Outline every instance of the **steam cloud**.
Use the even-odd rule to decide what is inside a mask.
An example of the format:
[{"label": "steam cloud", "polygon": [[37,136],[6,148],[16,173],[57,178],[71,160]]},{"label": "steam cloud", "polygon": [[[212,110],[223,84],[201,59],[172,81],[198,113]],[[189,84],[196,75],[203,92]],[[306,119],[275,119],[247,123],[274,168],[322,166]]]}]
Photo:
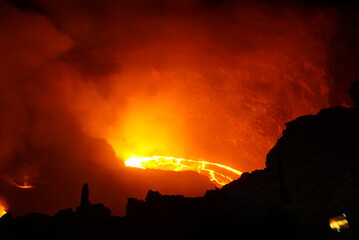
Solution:
[{"label": "steam cloud", "polygon": [[[264,167],[265,155],[280,135],[285,122],[304,114],[315,114],[319,109],[335,105],[350,105],[346,92],[352,82],[358,78],[358,49],[354,44],[358,38],[355,10],[352,6],[271,2],[205,1],[46,1],[31,1],[10,1],[0,3],[0,63],[0,164],[1,186],[0,195],[5,197],[16,214],[34,211],[54,213],[56,209],[74,206],[81,184],[89,182],[96,200],[104,202],[117,212],[123,211],[126,198],[132,196],[138,197],[151,187],[170,193],[198,194],[211,186],[206,180],[188,172],[188,180],[180,180],[168,173],[125,169],[120,159],[136,150],[143,154],[174,155],[178,157],[200,158],[229,165],[245,172]],[[9,182],[21,183],[26,175],[37,188],[28,191],[16,189]],[[188,182],[198,181],[198,186],[188,189]],[[172,185],[164,179],[172,179]]]}]

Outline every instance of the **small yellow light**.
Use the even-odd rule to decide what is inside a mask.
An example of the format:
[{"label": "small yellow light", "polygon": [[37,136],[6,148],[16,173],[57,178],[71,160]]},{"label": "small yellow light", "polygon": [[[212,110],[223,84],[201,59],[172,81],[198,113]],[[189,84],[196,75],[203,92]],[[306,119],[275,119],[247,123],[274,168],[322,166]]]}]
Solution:
[{"label": "small yellow light", "polygon": [[329,219],[329,222],[331,229],[336,230],[338,232],[342,231],[341,230],[349,228],[349,224],[347,218],[346,220],[346,215],[344,212],[342,215],[336,216]]}]

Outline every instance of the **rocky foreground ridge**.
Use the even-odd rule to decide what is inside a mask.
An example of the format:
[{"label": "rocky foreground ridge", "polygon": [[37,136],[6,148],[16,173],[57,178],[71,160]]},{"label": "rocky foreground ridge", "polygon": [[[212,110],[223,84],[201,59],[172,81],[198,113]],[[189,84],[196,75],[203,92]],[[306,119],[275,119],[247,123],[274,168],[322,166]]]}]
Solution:
[{"label": "rocky foreground ridge", "polygon": [[[245,173],[238,179],[220,189],[208,191],[204,197],[190,199],[179,196],[162,196],[156,192],[149,191],[145,201],[129,199],[127,207],[127,217],[154,217],[162,219],[181,216],[196,231],[196,226],[209,229],[212,234],[238,234],[244,238],[255,239],[359,239],[358,225],[359,209],[359,109],[351,109],[340,107],[321,110],[317,115],[302,116],[291,122],[287,123],[283,135],[267,155],[266,168],[249,173]],[[346,213],[350,228],[340,233],[334,232],[330,229],[328,218]]]},{"label": "rocky foreground ridge", "polygon": [[[243,174],[240,178],[220,189],[207,191],[204,197],[190,198],[179,196],[167,196],[150,190],[145,200],[129,198],[125,217],[111,216],[110,210],[100,204],[90,204],[88,200],[88,189],[84,186],[81,203],[75,212],[70,209],[62,210],[53,217],[40,214],[34,214],[13,218],[9,214],[0,219],[1,239],[81,239],[89,238],[94,239],[202,239],[206,238],[237,239],[359,239],[359,108],[336,107],[322,110],[316,115],[302,116],[287,124],[282,136],[268,154],[265,169]],[[332,231],[329,226],[329,218],[346,213],[350,228],[339,232]]]}]

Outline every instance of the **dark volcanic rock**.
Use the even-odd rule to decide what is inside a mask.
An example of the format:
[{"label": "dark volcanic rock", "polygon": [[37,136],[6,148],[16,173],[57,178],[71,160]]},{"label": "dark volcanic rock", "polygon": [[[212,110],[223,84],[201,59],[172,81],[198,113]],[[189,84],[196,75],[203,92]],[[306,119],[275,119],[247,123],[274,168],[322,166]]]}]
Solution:
[{"label": "dark volcanic rock", "polygon": [[87,183],[85,183],[82,188],[81,195],[80,206],[77,207],[76,212],[79,218],[80,218],[84,221],[90,222],[94,223],[101,222],[110,218],[111,214],[111,210],[107,208],[102,204],[101,203],[95,204],[91,204],[89,200],[89,188]]},{"label": "dark volcanic rock", "polygon": [[349,91],[352,98],[353,104],[358,107],[359,107],[359,81],[357,81],[353,83],[352,84],[350,91]]},{"label": "dark volcanic rock", "polygon": [[303,116],[287,124],[283,136],[267,156],[267,170],[276,173],[292,204],[287,206],[302,229],[311,233],[322,228],[328,228],[327,222],[328,218],[342,213],[346,213],[352,225],[351,232],[357,234],[358,225],[359,181],[359,109],[349,109],[338,107],[321,111],[315,116]]},{"label": "dark volcanic rock", "polygon": [[[286,129],[276,145],[267,155],[266,168],[249,173],[245,173],[238,179],[220,189],[208,191],[204,197],[192,199],[175,196],[163,196],[159,193],[150,191],[145,201],[130,199],[127,206],[127,216],[163,216],[167,213],[181,219],[187,223],[187,230],[194,224],[199,224],[191,220],[196,217],[202,227],[210,229],[209,225],[217,229],[216,233],[225,232],[231,232],[229,226],[234,224],[243,237],[247,236],[256,239],[358,239],[359,193],[359,109],[349,109],[340,107],[329,109],[324,109],[314,116],[304,116],[286,124]],[[329,223],[329,218],[345,212],[349,221],[350,229],[339,234],[330,230]],[[212,219],[221,219],[221,221],[208,221],[208,216]],[[258,233],[257,229],[263,230]]]},{"label": "dark volcanic rock", "polygon": [[155,217],[164,216],[178,216],[199,215],[201,207],[203,200],[202,198],[186,198],[181,195],[162,195],[158,192],[149,190],[147,195],[145,201],[139,200],[132,198],[129,199],[126,209],[126,216],[130,217],[137,216],[157,216]]}]

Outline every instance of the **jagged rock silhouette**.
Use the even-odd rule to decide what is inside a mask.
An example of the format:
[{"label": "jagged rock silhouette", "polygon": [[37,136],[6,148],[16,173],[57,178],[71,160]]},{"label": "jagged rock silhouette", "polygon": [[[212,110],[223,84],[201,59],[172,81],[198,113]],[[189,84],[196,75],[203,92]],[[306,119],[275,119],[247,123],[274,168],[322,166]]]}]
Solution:
[{"label": "jagged rock silhouette", "polygon": [[[168,239],[191,239],[236,236],[247,239],[358,239],[359,203],[359,108],[336,107],[322,110],[316,115],[302,116],[287,124],[282,136],[268,154],[265,169],[243,174],[240,178],[220,189],[210,190],[202,197],[190,198],[179,195],[171,196],[150,190],[144,200],[129,198],[125,217],[111,216],[111,211],[101,204],[91,204],[88,184],[84,184],[81,194],[81,201],[75,212],[71,209],[60,210],[54,217],[38,214],[33,214],[12,218],[8,215],[0,221],[1,239],[22,239],[26,238],[49,239],[86,239],[90,238],[107,239],[141,239],[145,238]],[[348,219],[350,228],[340,233],[332,231],[329,226],[329,218],[345,212]]]}]

